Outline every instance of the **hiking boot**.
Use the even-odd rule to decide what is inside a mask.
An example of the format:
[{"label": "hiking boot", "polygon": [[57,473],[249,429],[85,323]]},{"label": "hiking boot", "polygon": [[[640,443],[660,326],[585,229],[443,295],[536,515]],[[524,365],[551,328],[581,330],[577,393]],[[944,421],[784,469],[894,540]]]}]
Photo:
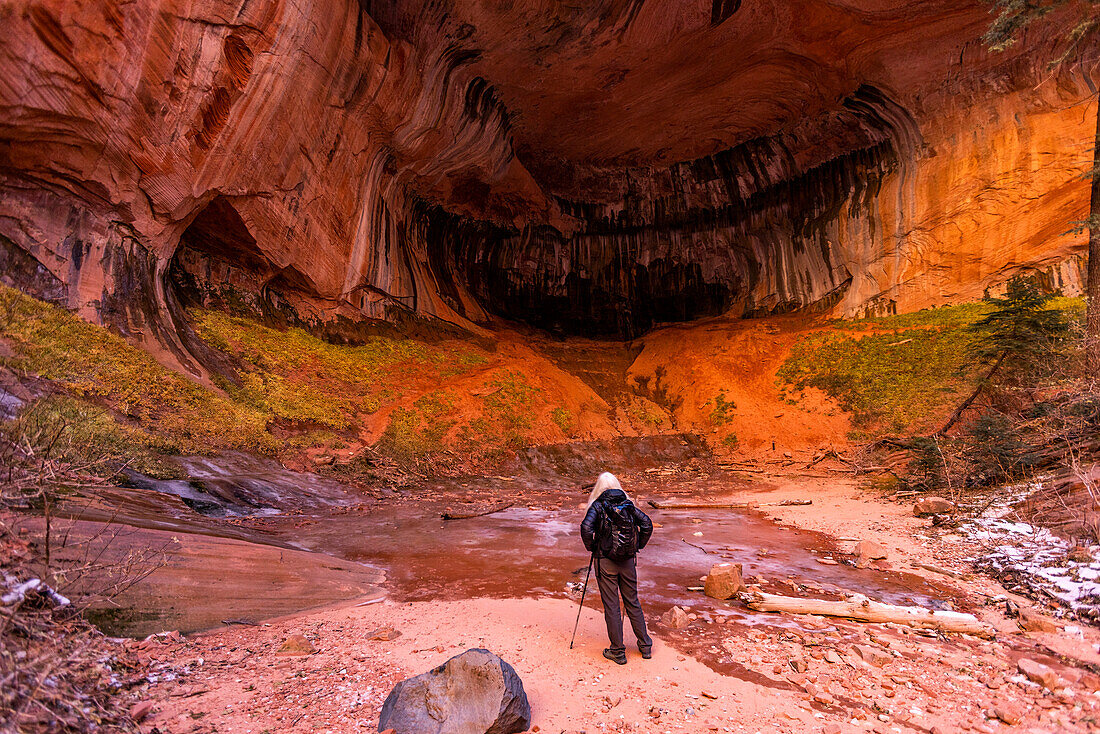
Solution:
[{"label": "hiking boot", "polygon": [[612,661],[620,665],[625,665],[627,662],[625,651],[615,651],[610,648],[608,648],[603,651],[603,656],[607,659]]},{"label": "hiking boot", "polygon": [[652,651],[650,648],[644,649],[639,649],[642,659],[652,659]]}]

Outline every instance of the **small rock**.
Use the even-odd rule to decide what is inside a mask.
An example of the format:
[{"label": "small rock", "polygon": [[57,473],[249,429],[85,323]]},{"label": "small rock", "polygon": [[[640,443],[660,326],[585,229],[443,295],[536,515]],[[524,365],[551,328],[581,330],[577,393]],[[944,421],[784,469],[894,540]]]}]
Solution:
[{"label": "small rock", "polygon": [[879,544],[872,541],[863,540],[856,546],[857,564],[863,567],[867,565],[872,561],[885,559],[889,556],[887,550]]},{"label": "small rock", "polygon": [[993,709],[994,718],[996,718],[1008,725],[1014,725],[1020,723],[1023,717],[1023,712],[1016,707],[1008,704],[996,704]]},{"label": "small rock", "polygon": [[954,504],[943,498],[936,496],[932,496],[919,499],[914,506],[914,514],[919,517],[941,514],[952,514],[956,509]]},{"label": "small rock", "polygon": [[367,639],[371,640],[386,641],[390,641],[395,639],[401,635],[401,632],[391,627],[381,627],[367,634]]},{"label": "small rock", "polygon": [[1061,680],[1055,671],[1043,664],[1027,658],[1021,658],[1017,664],[1018,670],[1031,681],[1044,686],[1049,690],[1054,691],[1060,687]]},{"label": "small rock", "polygon": [[722,563],[712,566],[706,578],[703,592],[709,597],[721,600],[729,599],[746,588],[742,576],[742,564]]},{"label": "small rock", "polygon": [[688,614],[684,609],[678,606],[674,606],[661,617],[661,621],[667,626],[674,629],[681,629],[686,627],[690,622]]},{"label": "small rock", "polygon": [[827,662],[837,664],[844,662],[842,658],[837,651],[831,649],[826,652],[824,657]]},{"label": "small rock", "polygon": [[701,694],[704,698],[712,699],[713,700],[717,700],[718,696],[712,692],[706,691],[702,691]]},{"label": "small rock", "polygon": [[800,657],[796,658],[791,658],[788,662],[789,666],[796,672],[801,673],[806,673],[809,667],[807,661],[803,658]]},{"label": "small rock", "polygon": [[144,700],[133,705],[130,709],[129,714],[131,719],[136,723],[142,722],[152,711],[154,704],[152,700]]},{"label": "small rock", "polygon": [[1036,612],[1024,609],[1020,609],[1018,614],[1017,623],[1021,630],[1028,632],[1057,632],[1060,628],[1053,620],[1046,616]]},{"label": "small rock", "polygon": [[301,656],[313,654],[317,652],[316,648],[301,634],[294,634],[287,638],[278,649],[276,654],[280,656]]},{"label": "small rock", "polygon": [[843,727],[839,723],[835,722],[831,722],[826,724],[823,728],[823,734],[841,734],[843,731]]},{"label": "small rock", "polygon": [[1100,677],[1092,673],[1085,672],[1081,674],[1078,682],[1089,691],[1100,691]]},{"label": "small rock", "polygon": [[869,645],[861,645],[857,644],[852,647],[858,656],[868,664],[881,668],[893,660],[892,656],[884,651]]}]

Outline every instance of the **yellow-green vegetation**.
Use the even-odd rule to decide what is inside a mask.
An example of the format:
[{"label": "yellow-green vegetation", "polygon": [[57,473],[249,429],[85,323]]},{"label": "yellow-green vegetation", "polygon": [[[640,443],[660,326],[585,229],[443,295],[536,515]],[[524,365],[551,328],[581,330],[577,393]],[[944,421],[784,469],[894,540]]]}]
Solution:
[{"label": "yellow-green vegetation", "polygon": [[483,416],[489,430],[489,435],[496,437],[506,445],[515,448],[527,445],[530,441],[528,431],[533,427],[532,401],[542,390],[531,385],[523,374],[514,370],[505,370],[491,383],[494,390],[485,397]]},{"label": "yellow-green vegetation", "polygon": [[565,407],[557,407],[551,413],[551,418],[563,433],[567,435],[571,434],[574,424],[574,418],[571,411]]},{"label": "yellow-green vegetation", "polygon": [[324,341],[298,328],[279,330],[266,327],[254,321],[215,311],[197,311],[193,314],[197,333],[208,343],[236,358],[242,365],[242,386],[225,385],[227,392],[236,399],[285,421],[309,423],[340,430],[356,425],[359,415],[376,412],[383,404],[399,398],[410,376],[439,379],[465,372],[488,361],[484,354],[467,346],[434,345],[409,339],[375,336],[356,346],[336,345]]},{"label": "yellow-green vegetation", "polygon": [[[42,406],[38,414],[54,421],[73,420],[63,438],[74,447],[82,441],[99,444],[132,458],[134,467],[166,473],[157,456],[239,449],[270,453],[322,445],[338,448],[364,417],[403,395],[485,364],[489,360],[481,349],[457,342],[431,343],[398,337],[375,336],[356,346],[332,345],[299,329],[280,330],[213,310],[192,313],[198,336],[231,357],[238,366],[239,385],[222,380],[223,394],[205,387],[159,364],[152,356],[101,327],[81,320],[64,309],[37,300],[10,288],[0,287],[0,336],[12,346],[15,356],[2,361],[6,366],[53,381],[67,396]],[[436,452],[453,422],[446,420],[454,399],[437,390],[418,399],[411,409],[395,409],[382,447],[404,457]],[[530,426],[530,419],[519,407],[532,390],[517,373],[503,376],[497,393],[486,398],[486,412],[514,436]],[[291,428],[272,434],[274,423]]]},{"label": "yellow-green vegetation", "polygon": [[727,423],[736,409],[736,404],[732,401],[727,400],[724,390],[716,395],[713,401],[708,401],[707,405],[713,403],[713,407],[710,414],[710,419],[713,425],[720,426]]},{"label": "yellow-green vegetation", "polygon": [[722,438],[721,442],[723,446],[730,450],[733,450],[737,448],[739,444],[738,436],[734,433],[731,433]]},{"label": "yellow-green vegetation", "polygon": [[663,411],[652,402],[640,397],[638,397],[627,404],[626,408],[632,423],[636,425],[646,425],[655,428],[659,428],[664,424],[666,419]]},{"label": "yellow-green vegetation", "polygon": [[438,390],[418,398],[411,408],[395,408],[377,447],[382,453],[404,462],[411,462],[437,455],[444,450],[443,438],[456,423],[451,416],[455,403],[455,397],[449,392]]},{"label": "yellow-green vegetation", "polygon": [[988,314],[991,309],[987,302],[980,301],[968,303],[930,308],[914,312],[889,316],[833,321],[833,327],[842,330],[865,330],[872,331],[920,327],[935,327],[940,328],[968,326]]},{"label": "yellow-green vegetation", "polygon": [[[853,414],[854,424],[863,434],[884,431],[920,431],[931,427],[953,409],[960,395],[972,389],[978,377],[972,347],[976,335],[969,327],[991,311],[989,303],[982,302],[937,308],[895,316],[834,322],[829,329],[803,337],[796,343],[776,376],[783,396],[812,387],[825,391]],[[1050,305],[1073,313],[1083,308],[1082,299],[1057,298]],[[862,336],[853,336],[852,331],[872,332]]]},{"label": "yellow-green vegetation", "polygon": [[267,416],[252,407],[226,399],[164,367],[149,355],[103,328],[81,320],[63,309],[31,298],[14,289],[0,286],[0,334],[10,343],[17,355],[4,361],[10,366],[51,380],[86,401],[107,407],[140,426],[149,446],[174,452],[192,452],[218,448],[272,449],[272,438],[265,430]]},{"label": "yellow-green vegetation", "polygon": [[104,475],[114,473],[123,466],[157,477],[170,478],[178,476],[180,469],[164,460],[163,454],[173,448],[171,444],[139,427],[120,424],[107,410],[75,397],[56,395],[41,398],[22,411],[18,417],[0,425],[0,432],[33,448],[38,459],[59,462],[79,473]]}]

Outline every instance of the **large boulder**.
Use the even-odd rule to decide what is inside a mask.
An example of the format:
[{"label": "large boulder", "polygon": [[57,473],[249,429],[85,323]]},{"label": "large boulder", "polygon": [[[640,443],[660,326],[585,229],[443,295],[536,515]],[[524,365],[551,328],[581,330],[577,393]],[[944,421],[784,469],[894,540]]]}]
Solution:
[{"label": "large boulder", "polygon": [[729,599],[737,593],[746,589],[742,576],[742,564],[722,563],[713,566],[705,579],[704,592],[707,596],[721,600]]},{"label": "large boulder", "polygon": [[394,734],[513,734],[528,730],[531,722],[531,709],[521,680],[511,665],[486,649],[470,649],[428,672],[400,682],[393,689],[384,703],[377,731],[393,730]]}]

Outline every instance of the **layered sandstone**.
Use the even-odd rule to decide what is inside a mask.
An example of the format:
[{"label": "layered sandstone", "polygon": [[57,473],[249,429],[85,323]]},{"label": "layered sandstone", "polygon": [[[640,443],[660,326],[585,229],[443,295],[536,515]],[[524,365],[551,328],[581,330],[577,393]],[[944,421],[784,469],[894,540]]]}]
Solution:
[{"label": "layered sandstone", "polygon": [[981,295],[1021,269],[1040,271],[1052,287],[1079,290],[1082,238],[1064,234],[1087,207],[1086,170],[1095,108],[1078,66],[1050,73],[1060,19],[1006,55],[990,56],[976,41],[989,18],[983,3],[952,3],[688,2],[519,3],[267,0],[252,2],[8,0],[0,9],[9,33],[0,49],[0,233],[55,277],[69,305],[153,345],[168,346],[177,362],[200,374],[205,359],[179,307],[189,301],[242,293],[266,312],[320,324],[424,314],[472,328],[493,313],[563,331],[633,337],[657,323],[720,313],[766,313],[809,307],[846,314],[903,310]]}]

